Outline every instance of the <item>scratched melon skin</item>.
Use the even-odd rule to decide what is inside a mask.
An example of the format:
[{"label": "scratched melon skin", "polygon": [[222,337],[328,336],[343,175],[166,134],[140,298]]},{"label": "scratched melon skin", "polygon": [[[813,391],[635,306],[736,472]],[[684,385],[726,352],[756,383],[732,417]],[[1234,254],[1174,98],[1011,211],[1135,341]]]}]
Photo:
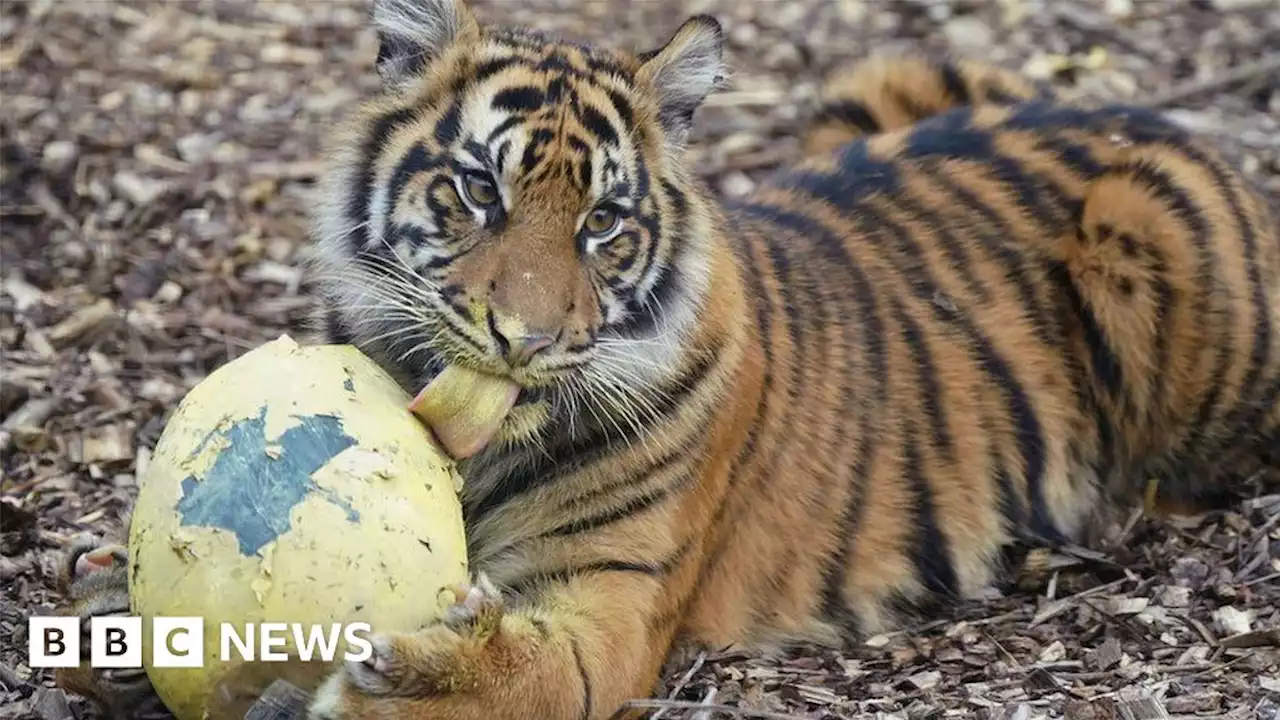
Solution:
[{"label": "scratched melon skin", "polygon": [[[231,623],[243,633],[244,623],[279,622],[329,627],[330,623],[368,622],[375,631],[413,631],[439,616],[450,600],[447,587],[467,580],[465,541],[458,491],[461,483],[452,462],[408,407],[411,400],[384,372],[351,346],[300,346],[285,335],[219,368],[189,393],[172,416],[143,475],[130,529],[130,589],[134,614],[144,617],[144,665],[159,695],[180,720],[241,719],[254,698],[278,677],[312,690],[332,667],[318,658],[280,663],[220,662],[220,624]],[[200,617],[204,622],[204,668],[154,668],[151,619],[156,616]],[[344,650],[362,651],[339,640],[337,662]],[[297,658],[292,639],[282,649]]]}]

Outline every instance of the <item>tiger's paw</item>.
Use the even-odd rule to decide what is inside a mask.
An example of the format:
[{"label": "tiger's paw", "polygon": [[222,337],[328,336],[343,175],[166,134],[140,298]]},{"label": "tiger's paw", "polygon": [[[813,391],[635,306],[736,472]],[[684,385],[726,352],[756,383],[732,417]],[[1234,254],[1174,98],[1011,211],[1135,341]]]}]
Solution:
[{"label": "tiger's paw", "polygon": [[510,677],[521,657],[528,660],[530,647],[510,625],[501,593],[481,574],[472,585],[454,588],[455,600],[437,623],[414,633],[380,634],[371,638],[372,654],[364,661],[348,661],[317,690],[309,712],[312,720],[351,720],[358,718],[495,718],[503,715],[494,711],[492,688],[494,681]]},{"label": "tiger's paw", "polygon": [[78,616],[81,623],[81,666],[59,669],[56,675],[57,684],[65,690],[86,697],[98,704],[107,717],[113,720],[172,720],[172,715],[155,692],[144,668],[93,668],[89,666],[90,648],[90,620],[95,617],[131,615],[127,579],[128,554],[125,546],[103,543],[95,536],[83,535],[74,539],[59,568],[59,586],[69,605],[61,609],[61,614]]}]

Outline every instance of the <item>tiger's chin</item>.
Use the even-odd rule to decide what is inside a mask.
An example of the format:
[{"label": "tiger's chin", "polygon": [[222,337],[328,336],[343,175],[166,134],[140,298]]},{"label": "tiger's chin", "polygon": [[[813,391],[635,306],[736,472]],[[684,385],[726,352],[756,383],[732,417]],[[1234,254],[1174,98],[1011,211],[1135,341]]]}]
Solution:
[{"label": "tiger's chin", "polygon": [[526,389],[499,428],[490,447],[505,448],[524,446],[534,443],[545,434],[551,423],[551,403],[542,392],[531,392]]}]

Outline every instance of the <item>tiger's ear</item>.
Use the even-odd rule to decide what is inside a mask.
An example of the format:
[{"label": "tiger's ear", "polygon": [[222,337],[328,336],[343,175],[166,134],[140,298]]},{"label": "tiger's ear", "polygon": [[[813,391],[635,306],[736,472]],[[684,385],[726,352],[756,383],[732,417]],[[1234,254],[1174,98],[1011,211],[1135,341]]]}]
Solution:
[{"label": "tiger's ear", "polygon": [[461,0],[374,0],[372,16],[379,43],[376,67],[386,86],[393,88],[401,86],[415,77],[445,50],[459,41],[478,35],[479,29],[475,18]]},{"label": "tiger's ear", "polygon": [[708,15],[699,15],[688,19],[662,48],[639,56],[643,63],[638,74],[638,80],[649,85],[656,94],[660,122],[667,134],[669,141],[678,146],[682,144],[692,125],[693,114],[711,92],[715,90],[724,79],[723,48],[723,34],[719,21]]}]

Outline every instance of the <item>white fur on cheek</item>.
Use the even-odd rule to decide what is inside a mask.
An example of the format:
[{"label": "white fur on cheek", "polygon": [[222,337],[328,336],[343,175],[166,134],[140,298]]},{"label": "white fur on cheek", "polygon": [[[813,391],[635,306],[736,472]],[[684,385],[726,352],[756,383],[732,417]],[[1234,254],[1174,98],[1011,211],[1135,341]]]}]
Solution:
[{"label": "white fur on cheek", "polygon": [[690,243],[673,260],[680,274],[679,291],[658,309],[657,320],[651,333],[637,337],[610,337],[607,345],[617,345],[618,350],[601,349],[602,354],[607,354],[611,362],[637,378],[648,380],[659,380],[678,364],[687,345],[687,337],[696,325],[698,312],[706,298],[711,278],[710,248],[696,239],[707,235],[702,230],[700,221],[694,219],[684,242]]},{"label": "white fur on cheek", "polygon": [[363,246],[367,249],[385,241],[387,231],[386,222],[389,199],[389,189],[384,183],[376,183],[370,195],[370,206],[366,241]]},{"label": "white fur on cheek", "polygon": [[611,237],[594,237],[587,239],[584,247],[586,254],[593,255],[603,246],[610,242],[618,233],[615,232]]}]

